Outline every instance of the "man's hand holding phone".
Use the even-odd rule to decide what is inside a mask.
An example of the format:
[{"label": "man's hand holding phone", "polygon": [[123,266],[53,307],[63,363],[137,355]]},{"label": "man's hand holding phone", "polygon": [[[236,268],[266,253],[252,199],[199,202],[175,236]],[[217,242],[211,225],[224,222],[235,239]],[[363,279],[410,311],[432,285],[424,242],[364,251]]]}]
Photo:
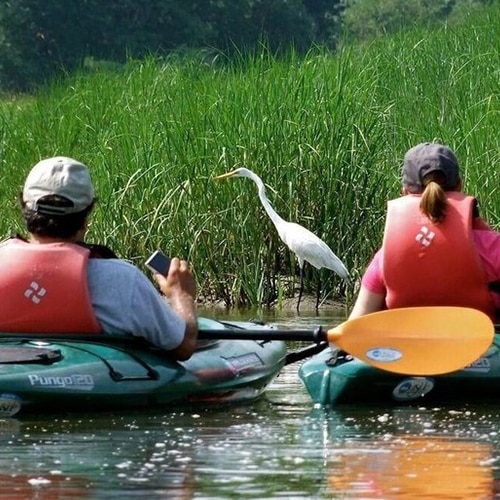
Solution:
[{"label": "man's hand holding phone", "polygon": [[194,278],[189,270],[188,263],[175,257],[170,259],[164,255],[161,251],[157,250],[148,258],[145,264],[155,275],[154,278],[158,282],[160,289],[165,296],[170,299],[176,294],[188,293],[194,299],[196,295],[196,287]]},{"label": "man's hand holding phone", "polygon": [[153,273],[157,273],[167,277],[171,260],[163,254],[160,250],[156,250],[146,261],[145,264]]},{"label": "man's hand holding phone", "polygon": [[158,284],[161,291],[166,298],[170,306],[186,323],[186,327],[184,339],[180,346],[175,350],[179,359],[188,359],[196,348],[198,327],[196,309],[196,282],[189,268],[187,261],[174,257],[170,259],[163,255],[160,251],[156,251],[146,262],[146,266],[154,272],[154,278]]}]

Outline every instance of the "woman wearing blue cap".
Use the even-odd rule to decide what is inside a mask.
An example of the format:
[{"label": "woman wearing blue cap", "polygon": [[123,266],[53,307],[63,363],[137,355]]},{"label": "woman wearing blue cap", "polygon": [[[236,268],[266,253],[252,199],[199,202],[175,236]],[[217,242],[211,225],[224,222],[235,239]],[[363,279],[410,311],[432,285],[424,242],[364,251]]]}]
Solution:
[{"label": "woman wearing blue cap", "polygon": [[349,319],[388,308],[431,306],[454,306],[475,308],[484,312],[494,320],[500,310],[500,295],[494,291],[500,289],[500,234],[494,231],[479,217],[476,199],[462,193],[462,181],[459,174],[459,164],[453,151],[444,145],[432,143],[424,143],[411,148],[405,155],[402,176],[402,197],[389,201],[382,247],[378,251],[368,266],[362,279],[360,291]]}]

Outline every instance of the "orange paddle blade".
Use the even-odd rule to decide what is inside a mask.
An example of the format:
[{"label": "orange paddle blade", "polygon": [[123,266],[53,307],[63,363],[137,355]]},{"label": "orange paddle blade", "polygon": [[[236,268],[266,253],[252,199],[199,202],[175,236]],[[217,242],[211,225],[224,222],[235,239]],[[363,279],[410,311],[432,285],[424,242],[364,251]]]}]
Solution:
[{"label": "orange paddle blade", "polygon": [[417,307],[387,310],[367,315],[347,321],[327,332],[328,340],[347,352],[369,364],[387,371],[410,375],[433,375],[447,373],[458,370],[477,360],[491,345],[494,335],[494,325],[488,316],[475,309],[456,307]]}]

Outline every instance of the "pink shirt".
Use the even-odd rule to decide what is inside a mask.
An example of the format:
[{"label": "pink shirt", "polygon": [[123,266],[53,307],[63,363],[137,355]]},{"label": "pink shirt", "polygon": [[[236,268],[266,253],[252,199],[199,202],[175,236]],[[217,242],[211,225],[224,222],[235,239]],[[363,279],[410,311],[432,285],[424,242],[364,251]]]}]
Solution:
[{"label": "pink shirt", "polygon": [[[500,281],[500,234],[494,231],[482,230],[473,230],[473,234],[477,249],[486,273],[487,283],[491,282]],[[383,278],[382,265],[382,254],[381,249],[379,249],[368,266],[362,278],[362,285],[371,292],[384,296],[386,295],[386,286]],[[495,308],[500,309],[500,295],[496,293],[492,293],[495,303]]]}]

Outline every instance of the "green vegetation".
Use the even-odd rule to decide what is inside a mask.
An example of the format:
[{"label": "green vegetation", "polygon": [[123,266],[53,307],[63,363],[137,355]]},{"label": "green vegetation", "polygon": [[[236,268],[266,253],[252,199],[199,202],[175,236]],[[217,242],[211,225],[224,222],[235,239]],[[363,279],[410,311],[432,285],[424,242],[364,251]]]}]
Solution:
[{"label": "green vegetation", "polygon": [[177,50],[210,48],[220,50],[255,49],[262,39],[275,54],[292,45],[297,50],[305,51],[314,43],[334,49],[341,29],[341,17],[344,7],[343,0],[103,0],[0,0],[0,88],[12,91],[27,91],[63,70],[72,71],[89,61],[104,61],[120,65],[128,58],[141,58],[148,54],[165,55]]},{"label": "green vegetation", "polygon": [[107,243],[121,255],[139,264],[158,246],[171,255],[181,255],[193,264],[201,297],[238,305],[268,303],[291,295],[299,280],[294,256],[285,248],[259,203],[254,183],[244,179],[214,181],[212,177],[243,165],[255,171],[268,186],[268,195],[276,210],[285,218],[303,224],[325,240],[352,272],[353,284],[347,285],[329,271],[314,271],[306,265],[307,288],[314,294],[318,276],[323,284],[323,295],[349,303],[364,267],[381,240],[386,199],[399,195],[401,159],[407,149],[418,142],[435,140],[452,146],[461,162],[467,191],[480,197],[482,212],[494,226],[500,226],[499,113],[499,80],[500,57],[496,41],[500,35],[499,8],[490,8],[459,26],[439,28],[433,31],[416,30],[391,37],[375,39],[369,46],[345,48],[334,55],[319,48],[302,57],[293,53],[279,60],[264,49],[256,55],[241,54],[238,60],[225,65],[220,57],[132,61],[120,70],[98,70],[91,75],[71,77],[30,98],[7,101],[0,106],[0,158],[3,178],[1,236],[23,229],[17,208],[17,196],[27,172],[40,158],[59,154],[73,156],[89,165],[100,197],[89,235],[89,241]]},{"label": "green vegetation", "polygon": [[366,0],[347,0],[345,14],[343,18],[344,30],[348,37],[357,41],[374,39],[372,38],[395,33],[413,26],[428,27],[437,26],[444,23],[450,24],[461,22],[473,12],[482,10],[486,6],[498,1],[495,0]]},{"label": "green vegetation", "polygon": [[129,58],[138,59],[150,54],[163,56],[180,51],[216,49],[230,54],[234,52],[255,50],[264,39],[266,46],[273,54],[282,54],[291,47],[303,54],[316,45],[335,51],[342,35],[354,41],[368,40],[414,26],[435,26],[454,22],[499,0],[221,0],[85,0],[0,0],[0,87],[3,91],[18,92],[29,91],[63,71],[72,72],[78,68],[92,68],[97,64],[120,65]]}]

